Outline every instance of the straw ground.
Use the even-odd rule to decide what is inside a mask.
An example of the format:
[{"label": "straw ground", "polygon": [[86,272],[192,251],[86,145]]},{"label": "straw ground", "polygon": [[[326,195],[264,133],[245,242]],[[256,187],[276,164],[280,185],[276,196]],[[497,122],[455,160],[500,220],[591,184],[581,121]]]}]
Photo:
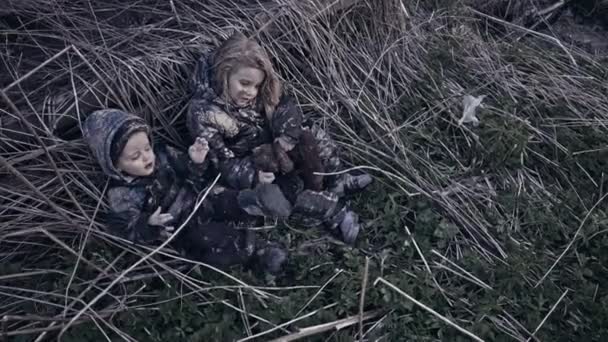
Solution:
[{"label": "straw ground", "polygon": [[[137,1],[10,1],[1,6],[2,107],[0,114],[0,337],[13,341],[96,341],[305,340],[518,341],[601,341],[607,334],[605,248],[608,244],[605,182],[608,105],[608,62],[604,58],[485,11],[473,1],[247,1],[145,0]],[[289,246],[292,257],[287,273],[278,279],[262,279],[246,270],[221,271],[182,258],[166,248],[139,246],[106,234],[100,218],[107,207],[103,199],[107,184],[81,141],[79,123],[93,109],[112,105],[144,116],[154,127],[158,140],[185,148],[184,110],[188,100],[188,76],[196,57],[212,48],[235,28],[255,35],[271,53],[285,83],[310,118],[325,126],[340,143],[346,162],[375,174],[378,180],[371,190],[353,199],[367,223],[356,248],[345,247],[317,230],[304,230],[295,225],[270,222],[259,231]],[[486,96],[478,112],[479,126],[459,125],[463,95]]]}]

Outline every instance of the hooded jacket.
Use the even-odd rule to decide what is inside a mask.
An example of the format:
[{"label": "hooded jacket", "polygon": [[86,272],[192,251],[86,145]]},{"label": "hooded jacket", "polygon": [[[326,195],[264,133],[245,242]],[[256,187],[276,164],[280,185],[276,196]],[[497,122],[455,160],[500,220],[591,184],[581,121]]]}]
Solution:
[{"label": "hooded jacket", "polygon": [[99,164],[104,173],[111,178],[107,195],[111,211],[108,217],[109,225],[117,234],[135,242],[148,242],[159,239],[163,227],[149,226],[148,221],[151,214],[160,206],[162,213],[171,213],[174,218],[174,222],[180,222],[189,213],[193,206],[197,191],[204,187],[208,180],[204,175],[210,164],[207,160],[200,164],[193,163],[187,155],[171,147],[163,145],[153,146],[156,157],[155,169],[152,175],[145,177],[133,177],[123,174],[117,169],[112,161],[116,159],[112,154],[112,145],[119,137],[115,136],[125,124],[144,120],[135,116],[117,109],[107,109],[93,112],[84,123],[83,130],[84,136]]}]

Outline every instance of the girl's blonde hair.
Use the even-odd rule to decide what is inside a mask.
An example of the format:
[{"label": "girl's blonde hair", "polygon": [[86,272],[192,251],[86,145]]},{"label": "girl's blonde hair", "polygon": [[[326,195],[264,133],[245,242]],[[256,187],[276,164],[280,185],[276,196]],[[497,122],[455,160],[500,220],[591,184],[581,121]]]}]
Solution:
[{"label": "girl's blonde hair", "polygon": [[264,107],[267,116],[271,116],[278,104],[281,93],[281,84],[276,75],[269,57],[259,44],[252,39],[248,38],[240,32],[236,32],[221,45],[216,51],[213,56],[213,81],[215,90],[228,101],[228,82],[229,76],[239,67],[243,66],[255,68],[264,72],[265,76],[260,88],[257,99],[258,103]]}]

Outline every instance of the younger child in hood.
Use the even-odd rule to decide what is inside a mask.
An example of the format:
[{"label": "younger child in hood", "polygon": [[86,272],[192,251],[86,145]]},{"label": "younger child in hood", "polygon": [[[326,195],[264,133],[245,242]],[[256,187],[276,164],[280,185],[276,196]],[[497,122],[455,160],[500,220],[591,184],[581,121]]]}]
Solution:
[{"label": "younger child in hood", "polygon": [[314,174],[336,172],[341,168],[336,146],[325,131],[316,125],[304,126],[302,112],[292,99],[282,94],[281,86],[269,58],[259,44],[239,33],[235,33],[213,53],[199,59],[193,78],[194,94],[188,111],[188,126],[194,139],[203,138],[209,142],[211,153],[228,186],[238,189],[252,188],[259,183],[276,181],[293,205],[293,215],[301,219],[303,223],[314,225],[323,224],[349,244],[354,242],[360,229],[358,216],[341,198],[345,192],[361,190],[371,182],[371,177],[366,174],[357,176],[346,174],[336,177],[319,177]]},{"label": "younger child in hood", "polygon": [[[111,211],[108,216],[108,225],[118,234],[136,243],[150,243],[160,239],[184,223],[194,207],[198,193],[210,184],[213,169],[207,158],[208,146],[205,140],[197,139],[186,154],[166,145],[158,144],[152,147],[151,130],[143,119],[116,109],[94,111],[86,120],[83,127],[84,137],[106,176],[110,177],[110,184],[107,194]],[[256,241],[252,231],[237,229],[226,221],[239,222],[248,221],[252,215],[260,215],[281,217],[290,214],[290,205],[276,185],[263,184],[253,189],[240,191],[221,189],[210,193],[192,218],[172,242],[174,247],[194,259],[221,267],[237,264],[260,266],[270,273],[278,272],[286,259],[286,252],[267,242]]]}]

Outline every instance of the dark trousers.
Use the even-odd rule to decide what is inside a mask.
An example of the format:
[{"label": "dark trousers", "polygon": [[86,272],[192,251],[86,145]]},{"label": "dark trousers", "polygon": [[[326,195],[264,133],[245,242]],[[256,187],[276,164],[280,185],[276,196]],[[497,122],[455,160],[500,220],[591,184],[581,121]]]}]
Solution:
[{"label": "dark trousers", "polygon": [[255,233],[246,229],[237,229],[234,223],[251,221],[252,217],[239,207],[237,198],[239,191],[227,190],[219,194],[209,196],[201,206],[198,211],[176,239],[175,247],[184,251],[187,257],[222,268],[238,264],[248,264],[255,250]]}]

